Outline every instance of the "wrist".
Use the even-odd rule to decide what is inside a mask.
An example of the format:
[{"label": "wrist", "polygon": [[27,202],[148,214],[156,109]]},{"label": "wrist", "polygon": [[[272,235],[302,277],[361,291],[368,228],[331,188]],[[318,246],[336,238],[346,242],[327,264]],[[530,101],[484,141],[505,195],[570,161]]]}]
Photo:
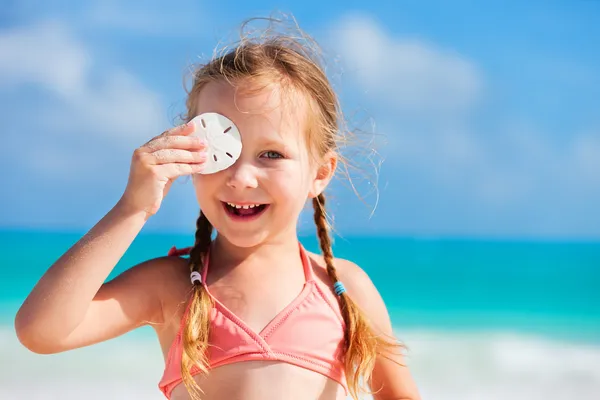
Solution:
[{"label": "wrist", "polygon": [[134,207],[124,199],[122,197],[116,204],[111,211],[121,218],[130,218],[139,220],[145,222],[150,218],[151,214],[145,210]]}]

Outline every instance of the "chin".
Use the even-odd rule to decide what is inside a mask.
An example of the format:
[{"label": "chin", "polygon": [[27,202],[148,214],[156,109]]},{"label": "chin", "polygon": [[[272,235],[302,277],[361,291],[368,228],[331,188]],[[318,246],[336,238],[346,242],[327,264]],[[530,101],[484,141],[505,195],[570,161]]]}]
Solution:
[{"label": "chin", "polygon": [[253,233],[249,232],[236,231],[232,229],[226,229],[219,231],[217,228],[218,235],[227,242],[233,246],[241,248],[250,248],[258,246],[268,240],[269,236],[267,232],[257,232]]}]

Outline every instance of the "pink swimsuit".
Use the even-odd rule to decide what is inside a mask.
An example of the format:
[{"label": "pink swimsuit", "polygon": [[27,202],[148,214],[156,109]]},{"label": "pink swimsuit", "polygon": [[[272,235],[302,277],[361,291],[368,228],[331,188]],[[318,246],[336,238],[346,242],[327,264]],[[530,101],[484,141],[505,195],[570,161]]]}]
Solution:
[{"label": "pink swimsuit", "polygon": [[[329,287],[316,279],[309,259],[304,248],[300,245],[300,253],[303,264],[306,282],[301,293],[272,320],[260,333],[256,333],[209,292],[214,301],[215,306],[212,310],[208,352],[209,356],[210,369],[233,363],[247,361],[278,361],[291,364],[317,372],[341,384],[348,393],[345,377],[343,358],[343,350],[345,326],[337,299]],[[181,383],[182,333],[189,307],[188,304],[178,333],[169,351],[163,376],[159,383],[159,387],[166,397],[170,398],[172,390]],[[201,281],[205,282],[208,269],[208,258]],[[183,254],[182,250],[172,250],[169,254],[178,255]],[[197,368],[192,368],[192,374],[200,373]]]}]

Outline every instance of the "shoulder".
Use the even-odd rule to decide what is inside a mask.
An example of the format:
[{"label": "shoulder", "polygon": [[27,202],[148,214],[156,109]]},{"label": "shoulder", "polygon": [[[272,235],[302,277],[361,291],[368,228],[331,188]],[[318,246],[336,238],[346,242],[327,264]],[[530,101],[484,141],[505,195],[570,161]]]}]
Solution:
[{"label": "shoulder", "polygon": [[[348,295],[369,318],[371,322],[381,329],[387,331],[391,328],[387,309],[383,300],[378,290],[366,271],[360,266],[349,260],[341,258],[334,258],[334,264],[338,278],[343,284],[346,289]],[[333,289],[333,284],[327,275],[325,262],[322,256],[314,253],[309,253],[312,260],[316,275]]]},{"label": "shoulder", "polygon": [[365,314],[370,316],[374,319],[387,319],[387,310],[380,294],[370,277],[364,269],[352,261],[344,259],[335,259],[335,263],[339,279],[344,285],[348,294],[357,305],[362,309]]},{"label": "shoulder", "polygon": [[133,281],[134,280],[138,285],[155,287],[159,289],[172,283],[176,284],[181,281],[188,266],[187,260],[180,257],[172,256],[164,256],[147,260],[140,263],[123,272],[120,277]]},{"label": "shoulder", "polygon": [[356,295],[360,295],[365,292],[369,292],[376,290],[375,286],[366,271],[361,267],[355,263],[349,260],[340,258],[333,259],[338,274],[338,277],[344,285],[349,293]]},{"label": "shoulder", "polygon": [[126,286],[131,290],[132,295],[136,294],[141,301],[148,301],[152,300],[160,305],[163,315],[161,319],[166,320],[165,313],[173,309],[175,304],[185,301],[185,298],[191,287],[189,276],[189,271],[188,260],[177,256],[164,256],[146,260],[135,265],[122,273],[113,280],[109,285]]},{"label": "shoulder", "polygon": [[[377,291],[372,281],[367,273],[358,265],[350,260],[339,258],[334,258],[334,264],[337,274],[339,280],[343,283],[349,294],[353,295],[353,297],[367,297]],[[322,281],[334,285],[329,278],[326,269],[326,264],[322,255],[308,252],[316,276]]]},{"label": "shoulder", "polygon": [[187,293],[191,287],[189,263],[188,259],[177,256],[164,256],[149,260],[147,265],[144,267],[146,276],[152,279],[157,291],[160,295],[163,301],[168,301],[174,297],[179,301],[182,293]]}]

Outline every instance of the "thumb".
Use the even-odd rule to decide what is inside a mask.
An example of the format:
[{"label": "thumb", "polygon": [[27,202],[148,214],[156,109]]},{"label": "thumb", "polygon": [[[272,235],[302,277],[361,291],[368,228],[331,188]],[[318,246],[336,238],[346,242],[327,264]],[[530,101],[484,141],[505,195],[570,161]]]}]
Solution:
[{"label": "thumb", "polygon": [[173,180],[169,179],[169,180],[165,185],[163,189],[163,200],[168,193],[170,189],[173,182]]}]

